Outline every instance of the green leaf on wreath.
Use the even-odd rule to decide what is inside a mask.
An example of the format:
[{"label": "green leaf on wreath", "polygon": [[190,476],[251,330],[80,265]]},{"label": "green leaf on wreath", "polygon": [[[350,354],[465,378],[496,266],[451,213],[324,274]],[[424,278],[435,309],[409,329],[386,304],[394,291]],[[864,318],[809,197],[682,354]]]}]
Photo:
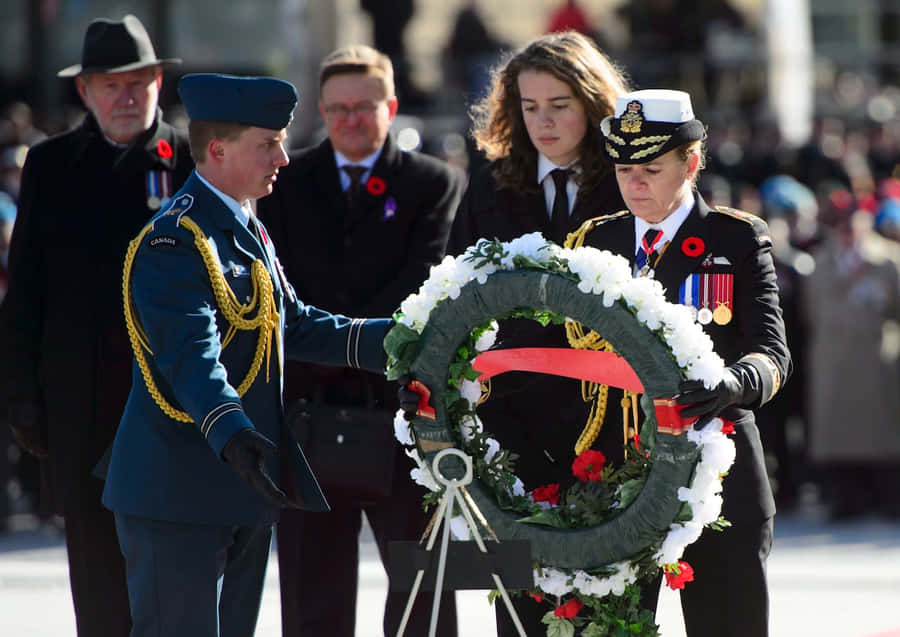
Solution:
[{"label": "green leaf on wreath", "polygon": [[689,521],[693,519],[693,512],[690,503],[684,502],[675,518],[674,522],[684,522]]},{"label": "green leaf on wreath", "polygon": [[562,518],[560,508],[552,508],[554,509],[543,510],[530,516],[519,519],[518,522],[532,524],[539,524],[556,528],[570,528],[570,524]]},{"label": "green leaf on wreath", "polygon": [[548,626],[547,631],[547,637],[574,637],[575,626],[569,620],[555,616],[553,611],[548,611],[543,617],[541,621]]},{"label": "green leaf on wreath", "polygon": [[604,628],[593,622],[591,622],[583,629],[581,633],[581,637],[607,637],[607,634]]},{"label": "green leaf on wreath", "polygon": [[620,508],[625,509],[638,497],[645,483],[645,479],[632,479],[622,484],[619,493],[619,498]]},{"label": "green leaf on wreath", "polygon": [[420,337],[419,333],[398,321],[388,332],[384,339],[383,346],[389,358],[389,365],[387,371],[387,380],[395,380],[407,373],[416,355],[417,345]]}]

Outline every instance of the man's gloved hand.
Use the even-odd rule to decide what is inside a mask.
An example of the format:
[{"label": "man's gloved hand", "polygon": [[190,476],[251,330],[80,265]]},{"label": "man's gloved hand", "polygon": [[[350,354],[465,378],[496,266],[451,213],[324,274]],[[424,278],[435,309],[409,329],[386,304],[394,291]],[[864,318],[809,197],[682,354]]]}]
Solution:
[{"label": "man's gloved hand", "polygon": [[419,393],[411,389],[409,386],[412,381],[411,375],[403,375],[397,381],[400,386],[397,392],[400,408],[407,420],[411,421],[416,415],[421,397]]},{"label": "man's gloved hand", "polygon": [[262,495],[272,505],[280,507],[286,507],[290,505],[286,495],[273,481],[265,468],[265,459],[277,451],[276,445],[270,440],[255,429],[248,428],[239,431],[230,438],[223,449],[222,455],[242,480]]},{"label": "man's gloved hand", "polygon": [[707,389],[700,380],[683,380],[679,386],[679,394],[676,399],[678,405],[689,405],[680,412],[683,419],[697,418],[693,425],[694,429],[701,430],[728,406],[740,404],[744,398],[744,387],[738,375],[730,368],[726,368],[723,378],[715,388]]},{"label": "man's gloved hand", "polygon": [[14,441],[26,452],[40,459],[48,457],[48,447],[44,430],[45,425],[43,408],[38,403],[26,402],[24,403],[12,403],[9,408],[9,425]]}]

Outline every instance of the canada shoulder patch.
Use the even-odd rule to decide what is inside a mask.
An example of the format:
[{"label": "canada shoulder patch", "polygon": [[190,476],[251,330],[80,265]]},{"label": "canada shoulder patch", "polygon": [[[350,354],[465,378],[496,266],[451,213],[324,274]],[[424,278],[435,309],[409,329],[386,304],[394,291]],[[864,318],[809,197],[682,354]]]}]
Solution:
[{"label": "canada shoulder patch", "polygon": [[148,243],[150,247],[156,248],[165,247],[175,248],[179,242],[177,238],[167,235],[158,235],[151,238]]}]

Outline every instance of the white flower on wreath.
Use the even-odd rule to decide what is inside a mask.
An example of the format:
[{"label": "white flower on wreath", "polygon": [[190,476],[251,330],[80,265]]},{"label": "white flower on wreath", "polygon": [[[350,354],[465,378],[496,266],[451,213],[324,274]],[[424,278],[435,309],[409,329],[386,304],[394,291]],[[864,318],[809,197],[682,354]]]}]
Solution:
[{"label": "white flower on wreath", "polygon": [[[447,298],[457,298],[463,286],[473,281],[484,284],[495,271],[515,269],[514,258],[519,254],[546,265],[552,257],[565,260],[569,271],[578,277],[577,289],[586,294],[602,295],[605,308],[622,299],[635,313],[636,319],[647,328],[660,334],[686,378],[700,380],[710,389],[719,383],[724,373],[724,362],[714,350],[712,340],[695,321],[689,308],[666,302],[663,286],[652,278],[633,276],[630,264],[622,256],[588,247],[562,248],[549,242],[539,233],[530,233],[500,245],[504,253],[499,265],[490,260],[477,265],[473,258],[486,240],[482,239],[455,258],[449,256],[431,269],[429,279],[401,304],[399,321],[418,332],[422,332],[434,307]],[[721,478],[733,463],[735,456],[734,443],[722,433],[722,420],[716,417],[701,431],[688,431],[688,439],[700,447],[700,454],[690,486],[678,489],[679,501],[691,503],[692,519],[672,523],[654,559],[661,566],[677,563],[685,548],[699,538],[705,525],[718,519],[722,507]],[[610,565],[616,569],[615,574],[599,577],[578,569],[564,570],[547,565],[534,570],[535,586],[548,594],[562,596],[574,591],[598,597],[623,594],[627,585],[636,581],[637,570],[629,561]],[[440,489],[414,448],[406,452],[418,465],[411,472],[412,479],[435,492]],[[462,437],[467,441],[483,428],[476,416],[459,424]],[[472,381],[462,381],[459,389],[473,410],[480,394]],[[497,334],[495,321],[475,345],[478,351],[488,350]],[[497,440],[486,438],[488,446],[484,459],[489,464],[501,449]],[[395,432],[399,441],[408,445],[412,437],[408,430],[398,426],[395,419]],[[469,536],[468,525],[458,521],[451,524],[451,533]],[[526,495],[523,483],[517,476],[510,491],[513,495]]]}]

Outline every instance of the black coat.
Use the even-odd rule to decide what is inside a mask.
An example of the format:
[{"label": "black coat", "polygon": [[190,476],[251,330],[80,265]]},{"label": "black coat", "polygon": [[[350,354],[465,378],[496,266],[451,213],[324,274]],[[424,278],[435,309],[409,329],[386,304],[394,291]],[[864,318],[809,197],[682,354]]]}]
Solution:
[{"label": "black coat", "polygon": [[[410,293],[415,292],[428,275],[429,269],[443,258],[448,233],[461,192],[462,175],[446,163],[418,152],[401,152],[389,135],[361,196],[359,207],[350,212],[340,181],[331,141],[290,154],[290,164],[281,170],[272,194],[258,202],[259,215],[269,230],[290,281],[301,300],[333,312],[354,316],[390,316]],[[359,404],[365,402],[367,389],[373,390],[377,403],[396,409],[395,388],[374,375],[356,370],[336,370],[313,365],[288,362],[286,366],[285,401],[287,405],[300,396],[314,397],[333,404]],[[379,179],[385,184],[384,193],[372,194]]]},{"label": "black coat", "polygon": [[39,403],[45,410],[49,457],[42,465],[45,470],[45,505],[62,514],[68,509],[101,510],[102,482],[89,474],[112,441],[130,389],[132,356],[122,309],[122,269],[127,245],[157,209],[148,207],[148,171],[166,171],[171,181],[170,196],[183,184],[193,167],[186,136],[161,120],[161,111],[150,128],[123,151],[105,141],[95,119],[89,114],[77,128],[44,141],[29,150],[22,177],[18,214],[10,251],[10,286],[0,310],[0,389],[10,401]]},{"label": "black coat", "polygon": [[[574,459],[574,445],[587,420],[589,405],[582,400],[580,382],[572,379],[548,375],[511,372],[492,378],[491,397],[478,408],[478,414],[487,430],[506,448],[520,454],[514,470],[529,489],[548,483],[568,483],[572,481],[571,464]],[[539,186],[533,193],[498,187],[492,173],[497,163],[492,163],[474,174],[457,212],[448,246],[448,254],[458,254],[481,238],[509,241],[523,234],[538,231],[548,234],[550,222],[543,191]],[[609,173],[601,182],[588,189],[580,188],[570,217],[568,231],[573,231],[590,218],[618,211],[625,207],[613,175]],[[568,347],[562,326],[542,328],[534,321],[523,319],[502,322],[497,347]],[[605,428],[599,442],[616,433]],[[619,408],[610,401],[610,410]]]},{"label": "black coat", "polygon": [[[728,365],[751,353],[764,355],[773,367],[762,364],[757,368],[762,381],[760,400],[746,408],[730,407],[720,416],[735,423],[736,460],[724,482],[724,516],[733,521],[762,520],[775,514],[774,504],[765,466],[762,446],[752,410],[771,399],[791,372],[791,360],[787,345],[767,224],[758,217],[725,209],[711,209],[695,191],[696,204],[655,267],[655,278],[663,284],[668,302],[678,303],[679,286],[690,274],[703,271],[704,260],[709,256],[727,259],[730,265],[720,266],[715,271],[733,275],[734,302],[732,320],[722,326],[712,322],[703,328],[713,341],[715,350]],[[633,214],[625,214],[599,222],[588,234],[583,244],[619,254],[634,262],[635,226]],[[681,247],[688,237],[701,239],[705,247],[698,256],[689,257]],[[777,382],[772,374],[777,369]]]}]

